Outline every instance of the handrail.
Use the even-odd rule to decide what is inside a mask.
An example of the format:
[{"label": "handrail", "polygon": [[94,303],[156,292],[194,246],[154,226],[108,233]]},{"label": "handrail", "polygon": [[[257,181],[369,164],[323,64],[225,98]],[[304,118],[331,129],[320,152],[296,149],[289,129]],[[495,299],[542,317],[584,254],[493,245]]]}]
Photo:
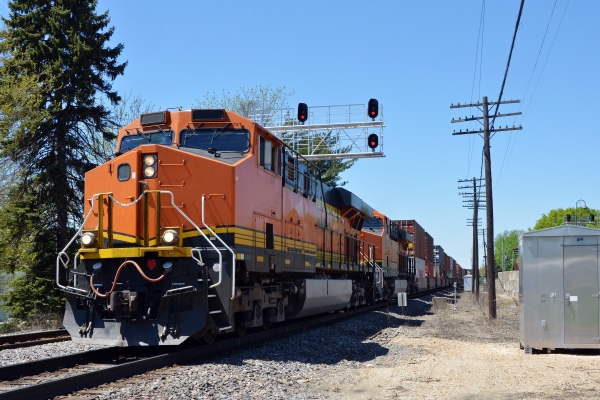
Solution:
[{"label": "handrail", "polygon": [[375,283],[380,285],[383,281],[383,270],[374,260],[372,256],[372,249],[370,248],[369,247],[369,251],[371,254],[367,257],[362,251],[358,250],[363,258],[364,259],[377,270],[378,274],[378,278]]},{"label": "handrail", "polygon": [[[209,287],[213,288],[221,284],[222,278],[222,253],[196,223],[192,220],[175,204],[174,195],[171,191],[154,190],[141,193],[139,197],[129,203],[122,203],[115,199],[112,193],[100,193],[92,195],[90,208],[79,228],[71,239],[57,256],[56,267],[56,283],[58,287],[64,291],[76,291],[87,295],[87,291],[77,288],[60,284],[59,273],[61,264],[65,269],[69,269],[68,265],[70,261],[70,256],[66,253],[68,249],[82,232],[86,223],[93,212],[96,203],[96,199],[102,199],[106,194],[109,202],[113,202],[120,206],[131,206],[135,204],[143,198],[149,193],[159,193],[159,199],[162,194],[166,194],[170,195],[171,204],[176,211],[188,222],[192,225],[217,253],[219,258],[219,281]],[[202,223],[223,245],[233,256],[233,272],[232,297],[235,293],[235,252],[213,231],[208,227],[204,221],[204,194],[202,197]],[[197,262],[199,266],[205,266],[199,248],[192,248],[192,258]],[[109,216],[108,227],[111,232],[108,233],[108,237],[109,243],[112,242],[112,211],[110,206],[109,211]],[[103,222],[99,221],[98,230],[103,230]],[[103,240],[103,233],[99,232],[98,237]],[[74,258],[74,263],[78,260],[79,254]],[[78,267],[75,263],[74,268]],[[194,256],[197,252],[198,256]]]},{"label": "handrail", "polygon": [[[199,248],[192,248],[191,251],[191,256],[200,266],[204,266],[205,264],[203,261],[200,250]],[[198,255],[196,258],[195,254],[197,251]]]},{"label": "handrail", "polygon": [[[85,224],[92,213],[94,208],[94,200],[100,194],[96,194],[92,196],[90,209],[84,219],[78,230],[75,234],[62,250],[58,253],[57,257],[56,266],[56,283],[59,288],[65,291],[69,290],[83,292],[81,293],[88,294],[85,290],[73,287],[69,287],[61,285],[59,279],[59,275],[60,265],[62,264],[64,268],[68,269],[68,265],[70,258],[66,252],[68,248],[72,245],[78,235],[80,235],[82,231]],[[67,258],[64,260],[63,256]]]},{"label": "handrail", "polygon": [[[205,205],[204,207],[205,200],[205,196],[203,193],[202,198],[202,223],[206,229],[208,229],[227,250],[232,253],[232,294],[230,299],[234,301],[235,295],[235,288],[236,268],[235,264],[236,256],[234,251],[205,223]],[[223,265],[222,267],[221,253],[219,252],[220,263],[219,276],[219,280],[218,284],[215,284],[209,287],[211,288],[218,286],[221,281],[221,276]]]},{"label": "handrail", "polygon": [[[204,233],[174,202],[174,196],[172,192],[168,191],[160,191],[161,194],[169,194],[171,197],[171,205],[191,224],[210,245],[218,254],[219,258],[219,281],[215,284],[212,285],[208,288],[212,288],[220,285],[221,281],[222,272],[222,254],[218,249]],[[206,226],[204,223],[204,197],[203,195],[202,210],[202,223]],[[209,227],[208,230],[220,240],[221,240]],[[203,265],[198,260],[193,257],[198,263],[201,267]]]},{"label": "handrail", "polygon": [[369,246],[369,250],[371,259],[373,259],[373,263],[375,267],[378,271],[378,275],[380,279],[377,279],[376,282],[378,284],[382,284],[383,282],[383,269],[378,265],[374,259],[373,254],[372,256],[373,248]]}]

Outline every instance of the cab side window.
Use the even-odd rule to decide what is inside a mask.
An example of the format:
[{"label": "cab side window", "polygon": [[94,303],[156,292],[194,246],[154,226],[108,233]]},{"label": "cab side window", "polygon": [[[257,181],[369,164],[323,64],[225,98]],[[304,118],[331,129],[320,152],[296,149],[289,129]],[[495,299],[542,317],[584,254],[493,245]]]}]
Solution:
[{"label": "cab side window", "polygon": [[259,136],[259,165],[268,170],[276,173],[280,176],[280,172],[277,167],[278,154],[280,154],[280,149],[273,146],[272,142],[262,136]]}]

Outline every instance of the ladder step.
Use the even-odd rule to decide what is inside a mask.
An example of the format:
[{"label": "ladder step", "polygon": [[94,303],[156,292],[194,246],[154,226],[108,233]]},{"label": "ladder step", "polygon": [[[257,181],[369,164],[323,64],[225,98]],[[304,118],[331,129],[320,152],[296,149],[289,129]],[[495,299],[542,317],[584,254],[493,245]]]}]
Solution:
[{"label": "ladder step", "polygon": [[[213,252],[216,250],[211,246],[212,247],[207,247],[197,248],[200,249],[202,251]],[[231,254],[227,248],[223,247],[217,247],[217,250],[221,252],[226,252],[230,254],[231,256]],[[213,236],[211,236],[211,240],[215,240],[217,239]]]}]

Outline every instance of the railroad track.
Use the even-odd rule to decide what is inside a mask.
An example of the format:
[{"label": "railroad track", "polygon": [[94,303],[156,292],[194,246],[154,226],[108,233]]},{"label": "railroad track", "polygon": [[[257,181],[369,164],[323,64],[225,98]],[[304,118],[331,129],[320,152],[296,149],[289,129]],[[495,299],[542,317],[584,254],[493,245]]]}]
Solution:
[{"label": "railroad track", "polygon": [[387,301],[353,310],[323,315],[318,317],[289,322],[273,327],[269,330],[252,332],[242,337],[226,336],[212,345],[160,347],[114,347],[8,366],[0,368],[0,399],[44,399],[67,394],[138,375],[156,369],[187,361],[193,359],[200,362],[225,351],[295,333],[308,328],[329,324],[382,308],[388,305]]},{"label": "railroad track", "polygon": [[[309,328],[335,322],[383,307],[388,303],[384,302],[355,310],[339,313],[329,314],[315,318],[289,323],[269,330],[250,333],[242,337],[228,337],[211,345],[169,348],[159,347],[128,348],[114,347],[85,352],[72,355],[7,366],[0,368],[0,399],[45,399],[97,386],[106,383],[144,373],[151,370],[183,362],[191,359],[202,360],[229,350],[293,333]],[[148,352],[156,352],[149,356]]]},{"label": "railroad track", "polygon": [[0,336],[0,350],[14,348],[25,347],[70,340],[70,337],[65,329],[60,329],[58,330],[44,331],[12,335],[4,336]]}]

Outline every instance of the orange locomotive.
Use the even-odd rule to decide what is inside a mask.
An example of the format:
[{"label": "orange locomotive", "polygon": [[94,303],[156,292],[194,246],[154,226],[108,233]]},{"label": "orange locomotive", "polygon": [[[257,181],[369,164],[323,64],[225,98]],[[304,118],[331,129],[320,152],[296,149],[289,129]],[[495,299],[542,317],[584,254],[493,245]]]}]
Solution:
[{"label": "orange locomotive", "polygon": [[370,243],[374,244],[374,260],[377,265],[381,266],[388,291],[398,293],[397,285],[401,284],[400,292],[416,293],[418,289],[416,286],[415,276],[414,257],[409,257],[408,252],[408,246],[414,242],[413,237],[403,230],[398,227],[397,221],[393,221],[379,212],[374,210],[374,216],[363,224],[361,235],[362,239]]},{"label": "orange locomotive", "polygon": [[428,292],[448,286],[454,282],[460,283],[458,274],[451,274],[438,262],[435,268],[431,266],[431,273],[427,274],[426,263],[424,258],[425,250],[428,246],[433,249],[433,239],[415,220],[391,220],[380,212],[374,210],[373,218],[366,220],[362,227],[361,238],[367,242],[374,245],[374,263],[381,268],[384,278],[385,293],[398,293],[397,285],[403,285],[398,291],[413,294],[421,292]]},{"label": "orange locomotive", "polygon": [[[85,220],[79,232],[57,258],[57,283],[66,294],[67,302],[64,325],[75,341],[94,342],[125,346],[178,344],[189,338],[212,342],[219,333],[236,332],[241,335],[250,327],[267,328],[273,323],[394,297],[402,285],[393,269],[383,271],[369,258],[374,246],[360,237],[364,220],[373,218],[374,210],[346,189],[328,187],[317,180],[315,167],[288,148],[275,136],[253,121],[226,110],[195,109],[186,111],[146,113],[119,131],[116,157],[85,174]],[[78,240],[82,243],[71,264],[69,246]],[[61,266],[67,269],[67,283],[60,279]],[[394,282],[384,286],[384,276]]]}]

